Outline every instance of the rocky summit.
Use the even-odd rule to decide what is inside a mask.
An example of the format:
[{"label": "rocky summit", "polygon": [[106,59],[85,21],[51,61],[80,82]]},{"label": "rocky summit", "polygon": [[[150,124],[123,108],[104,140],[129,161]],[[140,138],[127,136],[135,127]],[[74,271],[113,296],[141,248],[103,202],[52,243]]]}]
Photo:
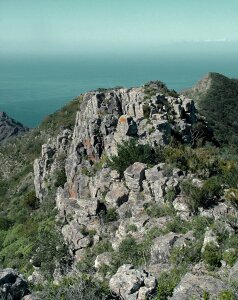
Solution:
[{"label": "rocky summit", "polygon": [[[24,296],[40,299],[121,299],[129,300],[164,299],[184,300],[195,299],[238,299],[238,238],[237,233],[238,169],[236,160],[221,154],[212,129],[204,116],[199,113],[193,100],[170,90],[161,81],[153,81],[141,87],[128,89],[120,88],[91,91],[74,100],[81,106],[76,115],[74,127],[62,125],[57,133],[49,135],[42,126],[31,134],[36,141],[36,135],[47,136],[47,141],[41,146],[41,155],[33,162],[34,172],[21,173],[24,184],[18,179],[16,190],[25,215],[19,215],[19,220],[6,226],[3,233],[8,237],[3,240],[4,249],[0,253],[3,266],[12,262],[6,253],[17,240],[19,261],[13,263],[29,276],[28,280],[38,292]],[[26,226],[20,242],[13,234],[22,230],[22,224]],[[62,117],[60,124],[68,114],[64,112],[57,115]],[[28,144],[33,141],[28,135]],[[22,259],[27,265],[21,265]]]},{"label": "rocky summit", "polygon": [[6,142],[9,138],[15,137],[23,134],[27,132],[29,130],[20,123],[11,118],[4,112],[0,112],[0,143]]}]

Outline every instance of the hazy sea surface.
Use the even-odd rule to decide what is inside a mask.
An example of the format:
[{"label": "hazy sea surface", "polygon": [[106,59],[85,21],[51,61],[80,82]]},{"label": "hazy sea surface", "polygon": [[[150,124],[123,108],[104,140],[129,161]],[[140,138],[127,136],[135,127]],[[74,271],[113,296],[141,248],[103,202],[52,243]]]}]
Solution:
[{"label": "hazy sea surface", "polygon": [[127,87],[138,86],[152,80],[160,80],[166,83],[168,87],[179,91],[192,86],[207,73],[211,71],[221,73],[229,77],[238,78],[238,57],[229,57],[223,58],[214,56],[206,57],[191,57],[180,55],[179,56],[171,55],[157,56],[147,58],[119,57],[79,58],[73,57],[51,58],[25,58],[17,59],[0,57],[0,111],[5,111],[11,116],[29,127],[36,127],[44,117],[58,109],[76,96],[84,92],[101,87],[109,87],[122,86]]}]

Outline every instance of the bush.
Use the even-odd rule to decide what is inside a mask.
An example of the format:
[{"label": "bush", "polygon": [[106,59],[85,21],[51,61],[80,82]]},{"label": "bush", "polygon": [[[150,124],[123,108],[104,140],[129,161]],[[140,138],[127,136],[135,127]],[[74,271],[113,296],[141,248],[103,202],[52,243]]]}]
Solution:
[{"label": "bush", "polygon": [[31,191],[24,197],[23,202],[23,204],[26,208],[33,209],[33,210],[38,208],[39,206],[39,200],[36,196],[35,191]]},{"label": "bush", "polygon": [[118,214],[115,208],[109,208],[103,216],[104,222],[107,223],[115,221],[118,219]]},{"label": "bush", "polygon": [[64,168],[60,170],[55,173],[55,184],[54,182],[55,187],[63,187],[67,180],[66,173],[65,174],[65,170]]},{"label": "bush", "polygon": [[145,236],[144,242],[140,243],[137,243],[136,239],[130,235],[128,235],[120,244],[116,253],[114,253],[112,271],[112,273],[115,273],[120,266],[124,264],[132,264],[136,267],[143,266],[141,265],[146,265],[150,258],[150,245],[151,247],[150,241]]},{"label": "bush", "polygon": [[144,203],[144,208],[148,216],[152,217],[153,218],[157,218],[170,215],[170,216],[174,216],[175,215],[175,211],[172,205],[170,204],[160,205],[162,204],[155,204],[157,203],[150,204],[146,203],[145,205]]},{"label": "bush", "polygon": [[218,296],[218,300],[235,300],[237,299],[232,291],[227,290],[223,290],[225,291],[220,292]]},{"label": "bush", "polygon": [[213,270],[217,267],[220,267],[221,265],[220,260],[221,262],[222,257],[220,248],[215,244],[212,242],[210,242],[210,243],[206,245],[204,252],[202,254],[202,258],[204,262],[208,265],[209,269]]},{"label": "bush", "polygon": [[168,272],[162,272],[158,279],[158,285],[157,292],[158,292],[157,296],[157,300],[167,300],[169,296],[170,297],[172,296],[174,288],[177,286],[180,281],[183,274],[185,273],[183,269],[176,268]]},{"label": "bush", "polygon": [[1,230],[5,231],[9,229],[11,227],[12,223],[6,216],[0,215],[0,230],[3,231]]},{"label": "bush", "polygon": [[189,208],[192,212],[197,213],[199,207],[203,207],[206,208],[212,205],[216,200],[216,199],[220,197],[222,193],[222,189],[220,181],[220,177],[214,176],[205,181],[202,187],[198,187],[193,184],[190,180],[186,181],[183,182],[181,186],[182,191],[187,197],[187,203],[189,207]]},{"label": "bush", "polygon": [[96,281],[96,280],[88,276],[84,275],[78,278],[77,277],[73,278],[65,278],[61,281],[59,285],[55,285],[52,283],[48,283],[42,286],[42,292],[40,293],[41,299],[53,300],[58,299],[66,300],[70,300],[74,299],[81,300],[102,299],[106,299],[110,292],[108,288],[107,283],[103,282]]},{"label": "bush", "polygon": [[238,253],[237,249],[231,248],[232,249],[228,249],[223,253],[222,258],[228,265],[232,267],[235,263],[236,262],[238,257]]},{"label": "bush", "polygon": [[117,170],[122,176],[126,168],[136,162],[147,163],[145,164],[153,165],[159,162],[159,157],[157,157],[155,152],[153,148],[147,144],[145,145],[141,145],[137,143],[136,139],[129,139],[131,140],[127,141],[122,144],[118,146],[118,156],[112,156],[112,157],[109,162],[109,165],[111,168]]}]

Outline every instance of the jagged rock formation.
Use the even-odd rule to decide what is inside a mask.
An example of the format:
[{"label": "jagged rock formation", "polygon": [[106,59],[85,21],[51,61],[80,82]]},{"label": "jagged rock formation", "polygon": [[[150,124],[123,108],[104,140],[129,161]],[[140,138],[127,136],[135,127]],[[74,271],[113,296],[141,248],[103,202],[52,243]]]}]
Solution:
[{"label": "jagged rock formation", "polygon": [[205,116],[211,127],[213,128],[216,139],[223,145],[229,144],[236,148],[238,139],[237,134],[238,130],[237,117],[236,113],[238,108],[238,79],[231,79],[221,74],[215,73],[209,73],[203,78],[192,88],[182,92],[184,96],[194,99],[197,107],[200,113]]},{"label": "jagged rock formation", "polygon": [[23,134],[27,132],[29,130],[20,123],[11,118],[4,112],[0,112],[0,143],[2,143],[10,138],[18,136]]},{"label": "jagged rock formation", "polygon": [[110,280],[109,285],[111,290],[114,294],[119,296],[123,299],[133,300],[134,299],[142,300],[150,298],[153,294],[155,290],[156,286],[156,278],[146,273],[148,272],[135,270],[132,265],[124,265],[119,268],[117,272]]},{"label": "jagged rock formation", "polygon": [[[146,88],[118,89],[103,92],[95,91],[84,94],[80,110],[77,114],[74,131],[65,130],[55,139],[50,140],[48,144],[42,146],[42,156],[34,162],[36,196],[43,202],[49,195],[49,188],[52,184],[58,187],[56,197],[56,204],[58,211],[57,219],[63,224],[61,231],[75,265],[83,261],[87,252],[101,241],[109,241],[112,247],[111,252],[100,253],[93,263],[95,277],[100,277],[100,268],[113,265],[112,252],[121,251],[121,246],[128,237],[140,244],[147,240],[155,228],[160,233],[152,239],[148,253],[141,252],[143,271],[128,264],[122,264],[114,275],[107,271],[103,276],[109,280],[111,291],[118,297],[125,299],[148,299],[156,289],[157,279],[163,271],[170,271],[172,267],[171,256],[174,251],[185,251],[195,240],[193,229],[183,234],[167,230],[168,224],[172,222],[172,216],[161,211],[170,203],[175,214],[182,220],[188,221],[194,216],[194,212],[189,205],[181,187],[188,180],[197,187],[203,187],[203,180],[197,178],[195,174],[173,167],[169,169],[163,161],[152,166],[136,161],[121,174],[111,169],[106,159],[118,154],[119,145],[134,138],[142,145],[149,145],[154,148],[166,146],[173,138],[184,144],[195,146],[198,138],[209,137],[206,132],[207,124],[204,118],[197,114],[193,101],[183,96],[170,96],[161,94],[157,82],[151,82]],[[198,274],[187,273],[174,292],[173,299],[187,299],[193,287],[195,297],[200,297],[202,288],[214,296],[227,287],[222,281],[208,276],[205,271]],[[224,215],[237,217],[237,211],[228,204],[220,200],[211,207],[199,207],[198,213],[220,221]],[[216,240],[208,231],[203,244],[204,248]],[[199,136],[196,131],[197,125],[202,126],[204,136]],[[65,178],[64,182],[58,182],[59,174]],[[152,214],[156,206],[161,213]],[[200,280],[203,288],[197,286]],[[168,200],[172,190],[173,196]],[[121,288],[121,281],[125,282]]]},{"label": "jagged rock formation", "polygon": [[16,271],[12,269],[3,269],[5,270],[0,270],[0,299],[14,300],[25,299],[29,299],[24,297],[25,296],[29,294],[29,289],[27,281],[23,278],[23,276]]}]

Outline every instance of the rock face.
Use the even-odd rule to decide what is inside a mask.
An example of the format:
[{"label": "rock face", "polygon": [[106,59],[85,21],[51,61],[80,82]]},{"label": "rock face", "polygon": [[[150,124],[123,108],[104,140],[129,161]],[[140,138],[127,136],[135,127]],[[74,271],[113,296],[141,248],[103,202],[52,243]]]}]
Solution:
[{"label": "rock face", "polygon": [[[165,160],[152,166],[136,161],[126,168],[123,174],[111,169],[108,159],[118,154],[118,145],[135,137],[140,145],[150,145],[154,150],[166,146],[173,138],[184,144],[196,145],[193,128],[198,123],[206,129],[206,121],[196,113],[193,101],[183,96],[174,97],[162,95],[156,88],[158,83],[150,83],[146,88],[118,89],[104,91],[95,91],[84,94],[80,112],[77,113],[74,131],[63,130],[58,137],[43,145],[41,157],[34,162],[35,188],[37,197],[43,202],[49,197],[55,197],[57,212],[57,220],[61,225],[61,232],[70,253],[73,267],[84,262],[85,257],[97,249],[91,266],[93,274],[102,278],[100,271],[106,272],[102,275],[110,281],[110,289],[118,298],[131,300],[138,299],[150,299],[156,287],[156,280],[163,271],[170,271],[174,266],[170,258],[176,259],[175,254],[186,255],[186,247],[193,247],[194,236],[193,227],[180,229],[182,221],[176,229],[175,217],[186,223],[194,216],[182,189],[182,183],[189,180],[198,187],[203,187],[203,181],[189,171],[183,171],[176,167],[167,164]],[[216,295],[225,285],[211,276],[204,274],[192,274],[188,273],[176,289],[172,299],[186,299],[187,295],[194,295],[199,298],[202,290],[206,288],[209,293]],[[212,208],[197,208],[200,215],[218,221],[225,215],[237,218],[237,212],[229,204],[218,201]],[[132,267],[133,259],[124,253],[124,259],[115,274],[107,270],[114,266],[113,255],[118,254],[124,241],[134,249],[125,250],[132,251],[143,260],[142,267]],[[204,242],[204,247],[213,237],[208,227]],[[50,194],[49,189],[52,185],[57,187],[55,195]],[[153,90],[153,95],[147,92]]]},{"label": "rock face", "polygon": [[155,291],[156,285],[156,279],[144,271],[139,271],[135,269],[132,265],[122,265],[118,270],[116,274],[110,279],[109,286],[113,294],[126,300],[139,300],[148,299],[152,296]]},{"label": "rock face", "polygon": [[29,290],[27,281],[23,278],[23,276],[16,271],[12,269],[3,269],[5,270],[0,270],[0,299],[14,300],[18,300],[23,298],[25,295],[29,294]]},{"label": "rock face", "polygon": [[212,296],[212,299],[216,299],[220,292],[227,290],[227,286],[220,280],[210,276],[205,275],[203,276],[197,276],[190,273],[187,273],[182,279],[180,283],[175,289],[173,295],[170,299],[173,300],[180,300],[199,299],[204,299],[204,292],[205,292],[210,296]]},{"label": "rock face", "polygon": [[0,143],[2,143],[6,141],[10,138],[18,136],[23,134],[28,131],[28,128],[25,127],[20,123],[11,118],[4,112],[0,112]]}]

